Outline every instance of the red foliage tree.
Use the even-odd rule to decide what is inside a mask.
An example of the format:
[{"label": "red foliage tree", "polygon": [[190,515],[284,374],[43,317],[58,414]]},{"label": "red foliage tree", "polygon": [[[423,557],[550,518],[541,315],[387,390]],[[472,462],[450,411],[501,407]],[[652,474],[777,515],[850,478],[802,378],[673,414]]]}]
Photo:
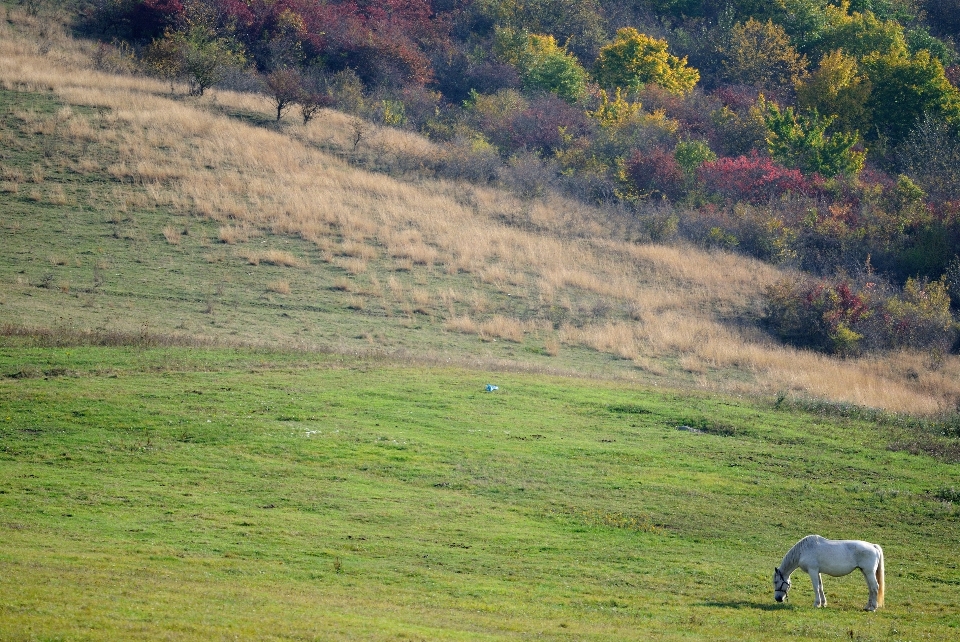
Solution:
[{"label": "red foliage tree", "polygon": [[[572,106],[556,96],[548,95],[532,101],[529,107],[511,118],[505,132],[509,147],[513,149],[525,149],[538,152],[544,155],[551,155],[564,148],[573,141],[585,135],[589,127],[589,122],[583,111]],[[493,135],[493,140],[498,140],[502,137]]]},{"label": "red foliage tree", "polygon": [[799,170],[786,168],[771,159],[755,155],[734,158],[726,157],[705,163],[698,169],[698,176],[709,191],[733,201],[743,200],[755,204],[761,204],[787,193],[792,193],[809,195],[814,194],[818,177],[808,179]]},{"label": "red foliage tree", "polygon": [[682,196],[685,183],[685,176],[673,153],[658,147],[648,152],[635,151],[628,160],[626,164],[626,174],[639,193],[645,196],[661,196],[674,200]]}]

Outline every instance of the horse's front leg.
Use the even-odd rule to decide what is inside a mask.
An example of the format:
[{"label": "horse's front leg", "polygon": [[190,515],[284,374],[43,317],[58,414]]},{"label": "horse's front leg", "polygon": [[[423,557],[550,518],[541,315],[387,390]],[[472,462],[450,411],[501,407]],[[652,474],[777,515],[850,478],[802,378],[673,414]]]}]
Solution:
[{"label": "horse's front leg", "polygon": [[820,607],[826,607],[826,600],[823,588],[821,576],[818,569],[810,569],[808,572],[814,589],[815,597],[815,601],[814,606],[819,608]]}]

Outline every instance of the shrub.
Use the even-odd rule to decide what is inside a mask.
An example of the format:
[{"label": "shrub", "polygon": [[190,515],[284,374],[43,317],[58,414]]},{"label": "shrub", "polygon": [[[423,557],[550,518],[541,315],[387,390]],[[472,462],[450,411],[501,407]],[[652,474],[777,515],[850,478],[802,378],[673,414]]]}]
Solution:
[{"label": "shrub", "polygon": [[[553,96],[545,96],[530,102],[529,107],[511,117],[507,127],[512,148],[536,151],[546,156],[554,154],[561,150],[573,140],[586,134],[589,130],[588,116],[582,111]],[[496,127],[503,128],[503,123],[498,123]]]},{"label": "shrub", "polygon": [[458,137],[444,146],[442,155],[440,159],[439,168],[443,175],[482,184],[493,182],[497,177],[502,164],[496,147],[490,143],[480,134],[469,137]]},{"label": "shrub", "polygon": [[765,320],[771,331],[784,341],[796,346],[842,355],[850,355],[865,350],[923,349],[942,355],[952,347],[957,335],[957,325],[951,313],[948,286],[944,280],[934,282],[908,279],[901,292],[897,292],[876,282],[857,283],[849,279],[828,280],[782,280],[767,289]]},{"label": "shrub", "polygon": [[837,117],[831,116],[822,117],[815,109],[805,113],[795,112],[791,106],[781,110],[775,103],[764,101],[761,96],[760,105],[765,108],[763,114],[768,133],[766,138],[768,150],[773,157],[783,163],[809,173],[818,173],[831,177],[839,175],[855,176],[862,170],[866,157],[866,152],[853,150],[859,141],[859,134],[837,132],[831,135],[825,133]]},{"label": "shrub", "polygon": [[687,177],[695,177],[697,169],[705,163],[715,161],[717,158],[706,142],[698,140],[682,141],[678,142],[674,151],[674,157]]},{"label": "shrub", "polygon": [[757,151],[766,149],[766,137],[767,131],[759,110],[750,107],[734,109],[728,104],[710,113],[711,126],[708,131],[710,135],[711,147],[723,156],[734,157],[751,154]]},{"label": "shrub", "polygon": [[559,45],[553,36],[533,34],[507,27],[497,29],[494,49],[499,59],[516,67],[523,85],[528,90],[551,93],[568,102],[574,102],[585,94],[588,75],[575,56]]},{"label": "shrub", "polygon": [[782,280],[767,288],[765,295],[766,301],[765,320],[771,330],[782,340],[794,346],[843,355],[856,353],[864,336],[855,330],[865,318],[872,314],[866,293],[856,293],[850,281],[842,280],[834,283],[808,280],[804,281]]},{"label": "shrub", "polygon": [[880,313],[884,321],[883,325],[884,339],[887,347],[896,348],[904,347],[936,350],[943,354],[951,348],[956,338],[956,324],[950,311],[950,297],[947,283],[943,280],[930,282],[913,279],[908,279],[901,294],[890,297],[884,302]]}]

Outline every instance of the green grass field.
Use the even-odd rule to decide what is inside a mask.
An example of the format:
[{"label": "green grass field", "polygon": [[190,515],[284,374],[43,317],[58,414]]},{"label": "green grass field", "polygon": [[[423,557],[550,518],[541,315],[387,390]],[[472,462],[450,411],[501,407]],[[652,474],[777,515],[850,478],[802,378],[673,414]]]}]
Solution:
[{"label": "green grass field", "polygon": [[[960,614],[955,592],[960,580],[956,465],[892,448],[911,433],[900,428],[727,399],[578,379],[413,366],[316,354],[184,349],[36,348],[9,338],[0,352],[0,638],[5,640],[218,639],[324,640],[657,639],[778,639],[947,640],[957,636]],[[870,615],[861,611],[867,591],[860,575],[825,580],[829,608],[816,611],[808,578],[797,574],[789,604],[774,604],[770,576],[786,549],[807,532],[877,541],[887,558],[887,608]]]}]

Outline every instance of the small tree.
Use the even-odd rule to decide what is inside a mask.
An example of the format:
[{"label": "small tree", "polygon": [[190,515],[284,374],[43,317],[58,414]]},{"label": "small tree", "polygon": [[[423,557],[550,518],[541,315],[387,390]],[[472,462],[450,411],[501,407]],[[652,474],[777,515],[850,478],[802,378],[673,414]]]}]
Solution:
[{"label": "small tree", "polygon": [[242,67],[246,60],[238,43],[227,38],[216,37],[212,31],[204,26],[194,25],[184,32],[178,32],[172,35],[181,51],[184,72],[190,84],[190,95],[202,96],[206,90],[223,80],[229,70]]},{"label": "small tree", "polygon": [[692,187],[695,183],[697,175],[697,171],[704,163],[714,161],[718,158],[706,142],[701,140],[679,141],[674,150],[674,157],[677,163],[682,170],[688,187]]},{"label": "small tree", "polygon": [[321,109],[328,107],[333,103],[332,99],[328,94],[313,90],[304,90],[298,100],[300,108],[300,113],[305,126],[314,119]]},{"label": "small tree", "polygon": [[595,63],[593,73],[596,80],[601,86],[612,88],[616,87],[636,91],[648,84],[656,84],[675,94],[688,94],[700,79],[698,70],[687,66],[687,58],[679,58],[668,53],[666,41],[653,38],[639,32],[631,27],[619,29],[613,42],[602,48]]},{"label": "small tree", "polygon": [[855,176],[863,169],[866,153],[853,150],[859,139],[858,133],[836,133],[830,136],[826,132],[835,117],[823,117],[815,110],[805,113],[796,113],[791,106],[781,111],[775,103],[764,101],[765,108],[764,117],[768,132],[767,140],[768,150],[773,158],[789,167],[795,167],[807,173],[817,173],[829,177],[840,175]]},{"label": "small tree", "polygon": [[149,70],[158,77],[170,82],[171,95],[174,91],[174,82],[183,75],[185,64],[182,42],[168,32],[163,38],[156,39],[148,46],[144,53],[143,60]]},{"label": "small tree", "polygon": [[301,101],[304,94],[302,76],[295,68],[282,68],[272,72],[264,78],[264,83],[266,92],[276,109],[276,121],[279,122],[286,111],[293,105]]}]

